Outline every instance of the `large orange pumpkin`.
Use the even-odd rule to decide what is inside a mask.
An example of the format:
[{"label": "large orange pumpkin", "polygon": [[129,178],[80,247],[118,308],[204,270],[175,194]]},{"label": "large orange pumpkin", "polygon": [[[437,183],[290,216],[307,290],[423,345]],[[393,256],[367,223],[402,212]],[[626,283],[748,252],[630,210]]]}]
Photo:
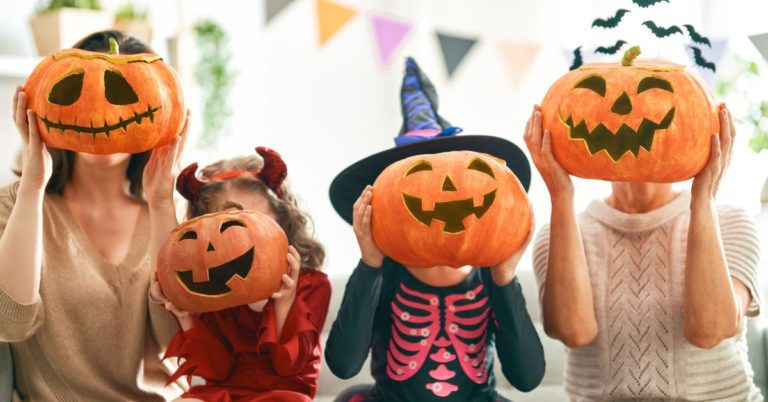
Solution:
[{"label": "large orange pumpkin", "polygon": [[712,96],[700,80],[685,70],[683,66],[662,61],[632,61],[639,53],[639,47],[628,50],[622,63],[597,63],[585,65],[566,74],[552,85],[541,103],[543,127],[551,132],[553,154],[566,170],[575,176],[613,181],[642,182],[674,182],[688,179],[696,175],[707,162],[710,152],[710,137],[720,129],[717,109]]},{"label": "large orange pumpkin", "polygon": [[44,143],[57,148],[96,154],[125,153],[139,153],[167,144],[181,131],[185,117],[185,104],[179,80],[173,70],[159,56],[151,54],[119,55],[114,38],[110,40],[112,49],[109,54],[73,49],[62,50],[42,60],[29,77],[24,88],[29,100],[27,105],[38,115],[38,128]]},{"label": "large orange pumpkin", "polygon": [[375,243],[390,258],[409,267],[451,266],[456,268],[467,265],[478,266],[493,266],[508,259],[523,244],[531,225],[532,213],[525,191],[515,175],[504,162],[488,155],[470,151],[454,151],[445,153],[417,155],[393,163],[380,174],[373,185],[372,213],[372,232]]},{"label": "large orange pumpkin", "polygon": [[288,271],[287,259],[288,243],[286,235],[277,223],[266,215],[256,211],[238,210],[207,214],[185,222],[173,231],[162,247],[158,255],[158,280],[166,297],[180,308],[192,312],[215,311],[266,299],[280,288],[282,275]]}]

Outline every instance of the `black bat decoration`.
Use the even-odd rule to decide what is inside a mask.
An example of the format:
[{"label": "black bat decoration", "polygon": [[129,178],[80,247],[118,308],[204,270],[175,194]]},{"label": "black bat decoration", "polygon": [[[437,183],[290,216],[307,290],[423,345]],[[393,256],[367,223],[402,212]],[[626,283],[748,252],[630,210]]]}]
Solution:
[{"label": "black bat decoration", "polygon": [[581,46],[580,46],[575,49],[574,49],[573,53],[574,57],[573,62],[569,69],[569,70],[573,70],[579,68],[583,63],[581,52]]},{"label": "black bat decoration", "polygon": [[635,4],[642,8],[646,8],[662,2],[669,2],[669,0],[632,0]]},{"label": "black bat decoration", "polygon": [[605,19],[601,19],[599,18],[594,20],[591,27],[610,28],[614,28],[618,26],[622,19],[625,14],[631,11],[624,9],[620,9],[616,11],[615,15]]},{"label": "black bat decoration", "polygon": [[663,27],[657,26],[654,22],[649,20],[650,21],[646,21],[641,24],[649,28],[654,35],[658,38],[663,38],[669,36],[673,34],[683,34],[682,30],[677,26],[673,25],[669,27]]},{"label": "black bat decoration", "polygon": [[683,25],[686,29],[692,41],[698,44],[706,45],[711,48],[711,44],[709,39],[699,34],[692,25],[685,24],[687,25]]},{"label": "black bat decoration", "polygon": [[613,46],[607,47],[600,46],[595,49],[595,53],[600,53],[608,55],[612,55],[618,52],[621,47],[628,42],[621,40],[617,40],[615,44]]},{"label": "black bat decoration", "polygon": [[716,72],[716,67],[714,63],[707,60],[702,56],[702,52],[700,48],[694,46],[690,46],[693,51],[695,61],[697,65],[701,67],[706,69],[710,69],[712,72]]}]

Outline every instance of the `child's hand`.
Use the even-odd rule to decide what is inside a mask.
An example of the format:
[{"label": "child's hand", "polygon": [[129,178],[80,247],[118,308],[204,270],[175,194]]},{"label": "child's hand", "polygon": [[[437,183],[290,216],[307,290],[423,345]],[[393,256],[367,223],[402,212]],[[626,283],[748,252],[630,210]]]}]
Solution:
[{"label": "child's hand", "polygon": [[372,236],[371,227],[372,206],[370,205],[373,195],[372,188],[369,184],[364,190],[353,206],[353,228],[360,248],[362,261],[367,265],[374,268],[380,268],[383,263],[384,255],[375,243]]},{"label": "child's hand", "polygon": [[282,276],[282,285],[280,289],[272,294],[271,296],[275,301],[276,308],[279,306],[291,306],[295,298],[299,272],[300,270],[300,256],[296,249],[292,246],[289,246],[289,252],[287,255],[287,259],[290,271]]},{"label": "child's hand", "polygon": [[169,301],[164,294],[159,283],[156,278],[156,273],[151,275],[150,294],[150,298],[155,302],[159,304],[164,304]]},{"label": "child's hand", "polygon": [[52,161],[51,156],[41,139],[38,131],[37,118],[36,114],[31,110],[27,110],[27,96],[20,85],[17,88],[13,98],[13,108],[12,115],[14,122],[21,137],[23,146],[23,154],[21,184],[21,188],[29,188],[37,191],[45,189],[48,181],[52,173]]},{"label": "child's hand", "polygon": [[181,309],[171,302],[167,300],[164,304],[165,308],[173,314],[177,319],[182,330],[187,331],[194,326],[193,315],[194,313],[189,312]]},{"label": "child's hand", "polygon": [[172,207],[172,200],[177,163],[183,149],[187,134],[190,117],[190,112],[187,111],[185,123],[180,133],[170,144],[153,150],[151,155],[143,171],[143,186],[146,200],[152,206],[166,205]]},{"label": "child's hand", "polygon": [[517,251],[507,260],[495,266],[490,267],[492,279],[497,286],[504,286],[510,283],[514,278],[516,274],[516,267],[521,258],[534,236],[535,230],[535,225],[533,213],[531,213],[531,226],[526,239]]}]

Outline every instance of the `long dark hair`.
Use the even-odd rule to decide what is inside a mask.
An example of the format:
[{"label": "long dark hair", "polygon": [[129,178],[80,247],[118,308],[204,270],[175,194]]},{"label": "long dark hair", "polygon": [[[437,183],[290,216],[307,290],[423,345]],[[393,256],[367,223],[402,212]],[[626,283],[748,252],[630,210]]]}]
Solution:
[{"label": "long dark hair", "polygon": [[[114,38],[118,43],[121,54],[155,53],[150,47],[139,39],[116,30],[107,30],[94,33],[82,39],[73,46],[73,48],[105,53],[109,51],[109,38]],[[70,180],[74,164],[75,152],[47,146],[52,158],[52,175],[46,186],[46,193],[53,194],[62,194],[65,186]],[[131,197],[139,201],[143,201],[143,191],[142,180],[144,168],[151,154],[151,150],[142,153],[132,154],[125,174],[130,183],[129,189]]]}]

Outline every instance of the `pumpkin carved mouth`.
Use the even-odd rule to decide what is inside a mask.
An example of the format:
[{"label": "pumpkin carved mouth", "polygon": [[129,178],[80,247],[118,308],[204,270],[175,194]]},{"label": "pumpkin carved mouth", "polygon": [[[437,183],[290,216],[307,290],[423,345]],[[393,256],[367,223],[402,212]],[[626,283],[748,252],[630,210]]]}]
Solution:
[{"label": "pumpkin carved mouth", "polygon": [[424,211],[422,204],[422,199],[418,197],[413,196],[403,193],[403,199],[408,210],[416,219],[429,227],[434,219],[445,223],[443,231],[449,233],[458,233],[466,230],[462,220],[473,214],[478,218],[482,217],[488,210],[495,201],[496,189],[484,195],[482,205],[475,207],[473,198],[444,202],[435,202],[433,211]]},{"label": "pumpkin carved mouth", "polygon": [[250,271],[254,256],[254,249],[252,246],[249,250],[240,256],[224,264],[208,269],[209,280],[206,282],[194,282],[192,270],[186,271],[176,271],[177,276],[182,285],[191,293],[203,296],[222,296],[232,291],[226,284],[236,275],[245,280]]},{"label": "pumpkin carved mouth", "polygon": [[667,129],[674,118],[675,108],[671,108],[660,122],[656,123],[644,117],[637,129],[633,129],[625,123],[614,133],[601,122],[590,131],[585,120],[581,120],[577,125],[570,114],[567,119],[563,120],[560,114],[560,122],[569,129],[569,140],[583,140],[592,156],[601,151],[605,151],[614,163],[629,151],[637,158],[641,147],[650,153],[656,131]]},{"label": "pumpkin carved mouth", "polygon": [[75,124],[67,124],[60,121],[56,122],[50,120],[46,117],[41,117],[41,121],[45,124],[48,131],[52,129],[57,129],[62,131],[62,133],[68,130],[75,132],[77,134],[89,134],[94,138],[99,134],[104,134],[108,139],[111,132],[120,129],[124,130],[131,124],[141,125],[143,119],[148,118],[153,124],[156,113],[162,108],[160,107],[153,108],[147,105],[147,111],[140,113],[133,112],[134,116],[127,119],[120,117],[118,122],[113,124],[105,124],[100,127],[94,127],[92,120],[89,126],[82,126]]}]

